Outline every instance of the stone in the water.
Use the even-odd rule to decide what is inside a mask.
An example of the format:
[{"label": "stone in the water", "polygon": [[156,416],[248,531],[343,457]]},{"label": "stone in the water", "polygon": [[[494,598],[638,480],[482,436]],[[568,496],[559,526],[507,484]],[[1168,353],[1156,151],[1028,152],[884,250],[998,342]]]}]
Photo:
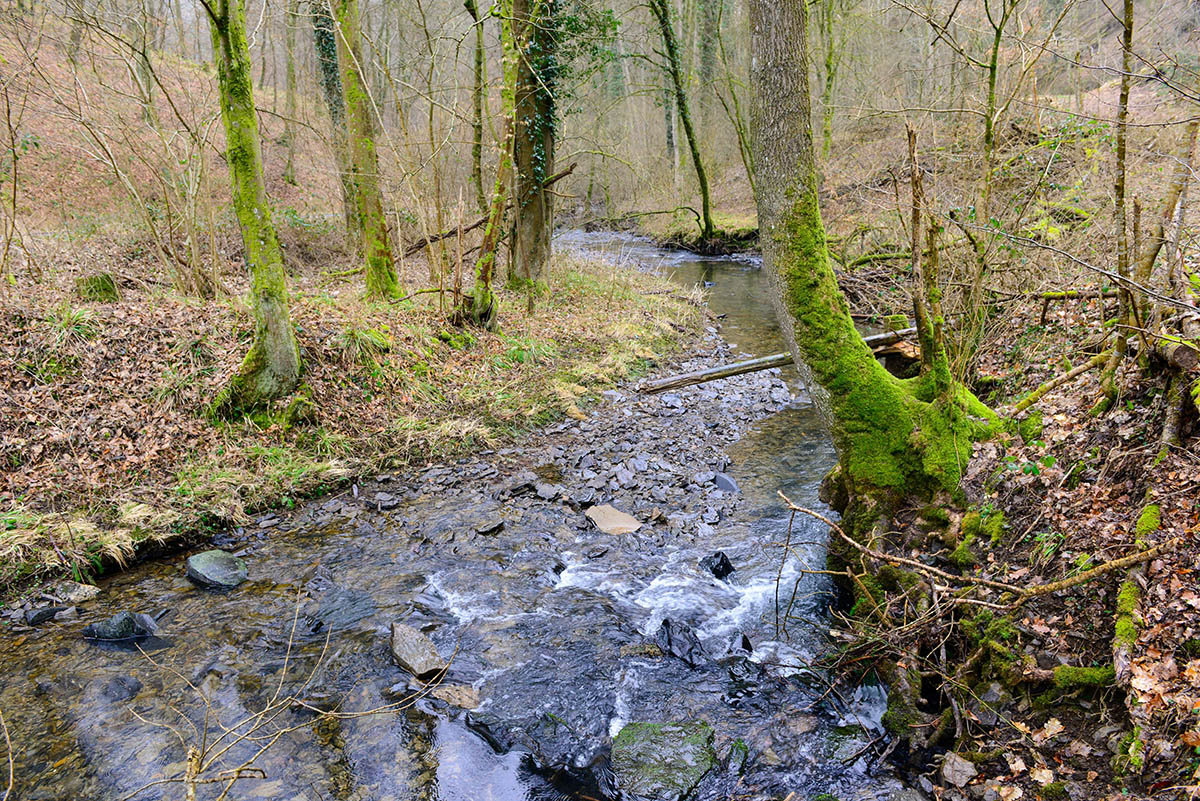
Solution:
[{"label": "stone in the water", "polygon": [[676,657],[693,668],[707,660],[707,655],[695,632],[685,624],[674,622],[669,619],[664,619],[656,635],[655,641],[663,653]]},{"label": "stone in the water", "polygon": [[590,507],[585,514],[603,533],[615,535],[623,535],[633,533],[641,527],[641,523],[635,518],[628,514],[617,509],[609,504],[605,504]]},{"label": "stone in the water", "polygon": [[391,626],[391,652],[398,665],[419,678],[426,678],[442,670],[446,665],[445,661],[441,658],[433,642],[416,628],[400,623],[393,622]]},{"label": "stone in the water", "polygon": [[490,516],[480,522],[475,527],[475,531],[478,535],[485,536],[490,536],[500,533],[505,527],[505,521],[501,518],[497,516]]},{"label": "stone in the water", "polygon": [[188,558],[186,565],[186,576],[200,586],[219,589],[227,589],[235,587],[248,579],[247,568],[243,560],[224,551],[215,549],[196,554]]},{"label": "stone in the water", "polygon": [[102,695],[109,700],[115,702],[121,702],[130,700],[140,692],[143,685],[136,677],[125,675],[112,677],[101,690]]},{"label": "stone in the water", "polygon": [[689,795],[716,761],[713,749],[713,730],[705,722],[669,723],[632,722],[626,725],[613,740],[611,762],[623,797],[651,798],[661,801],[677,801]]},{"label": "stone in the water", "polygon": [[101,591],[98,586],[67,580],[63,580],[53,587],[52,593],[66,604],[79,604],[92,599],[99,595]]},{"label": "stone in the water", "polygon": [[732,573],[735,569],[725,553],[722,551],[718,551],[700,560],[700,567],[710,572],[718,579],[723,579]]},{"label": "stone in the water", "polygon": [[715,472],[713,482],[716,487],[721,490],[728,493],[735,493],[739,492],[739,487],[733,478],[722,472]]},{"label": "stone in the water", "polygon": [[110,641],[119,640],[126,640],[148,636],[155,633],[158,628],[157,623],[149,615],[124,611],[114,615],[107,620],[90,624],[83,629],[83,636],[89,639]]},{"label": "stone in the water", "polygon": [[431,689],[431,695],[454,706],[469,710],[479,707],[479,698],[478,691],[469,685],[447,685],[443,684]]},{"label": "stone in the water", "polygon": [[64,611],[70,607],[56,606],[51,606],[38,609],[30,609],[25,611],[24,618],[27,625],[36,626],[53,619],[60,612]]}]

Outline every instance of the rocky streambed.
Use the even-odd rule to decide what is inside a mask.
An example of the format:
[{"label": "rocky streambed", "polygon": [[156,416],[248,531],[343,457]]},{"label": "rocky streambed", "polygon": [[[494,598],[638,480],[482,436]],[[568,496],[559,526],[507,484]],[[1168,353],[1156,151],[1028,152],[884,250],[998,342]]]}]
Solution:
[{"label": "rocky streambed", "polygon": [[[833,692],[811,662],[828,646],[823,636],[831,589],[823,577],[803,571],[823,568],[825,532],[807,520],[796,521],[787,558],[782,547],[789,522],[775,491],[815,506],[818,483],[835,456],[794,378],[761,372],[652,397],[627,389],[607,391],[586,420],[555,424],[515,447],[432,468],[408,479],[381,476],[346,493],[219,537],[215,544],[241,558],[249,579],[228,590],[206,589],[187,577],[183,557],[152,563],[107,581],[99,598],[78,600],[74,613],[2,634],[0,704],[13,744],[18,799],[183,798],[182,784],[160,782],[200,771],[200,797],[295,799],[769,799],[905,797],[908,792],[877,767],[885,693],[875,686]],[[628,238],[592,237],[564,242],[676,270],[682,283],[712,282],[712,307],[725,319],[677,369],[693,369],[780,349],[755,265],[665,253]],[[123,610],[149,615],[157,624],[153,635],[119,643],[84,640],[80,629]],[[396,663],[397,646],[406,665],[436,680],[428,687]]]}]

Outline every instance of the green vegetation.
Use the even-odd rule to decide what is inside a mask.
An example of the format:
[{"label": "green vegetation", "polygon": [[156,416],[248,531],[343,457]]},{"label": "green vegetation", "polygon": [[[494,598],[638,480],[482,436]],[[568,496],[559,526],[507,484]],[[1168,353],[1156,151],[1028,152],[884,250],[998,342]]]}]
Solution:
[{"label": "green vegetation", "polygon": [[1061,691],[1066,691],[1082,688],[1103,688],[1113,685],[1115,678],[1115,673],[1112,664],[1096,667],[1057,666],[1053,671],[1055,687]]},{"label": "green vegetation", "polygon": [[75,292],[80,299],[87,301],[109,303],[118,301],[120,297],[115,281],[110,273],[103,272],[79,277],[75,283]]}]

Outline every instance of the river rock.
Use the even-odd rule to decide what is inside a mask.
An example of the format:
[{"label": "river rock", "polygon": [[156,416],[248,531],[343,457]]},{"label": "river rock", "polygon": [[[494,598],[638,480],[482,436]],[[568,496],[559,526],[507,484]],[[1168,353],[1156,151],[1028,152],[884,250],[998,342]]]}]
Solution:
[{"label": "river rock", "polygon": [[951,784],[957,787],[964,787],[978,772],[974,764],[953,752],[948,752],[945,756],[941,769],[942,777]]},{"label": "river rock", "polygon": [[203,587],[218,589],[229,589],[237,586],[248,579],[247,568],[243,560],[224,551],[214,549],[190,556],[186,563],[186,576],[195,583]]},{"label": "river rock", "polygon": [[24,619],[26,624],[32,626],[40,625],[55,618],[58,613],[65,611],[71,607],[57,606],[50,606],[37,609],[29,609],[24,612]]},{"label": "river rock", "polygon": [[641,527],[641,523],[635,518],[628,514],[617,509],[609,504],[605,504],[590,507],[584,514],[604,533],[614,535],[624,535],[633,533]]},{"label": "river rock", "polygon": [[736,569],[723,551],[718,551],[700,560],[700,567],[710,572],[718,579],[724,579]]},{"label": "river rock", "polygon": [[739,492],[739,488],[736,482],[733,478],[722,472],[714,472],[713,484],[721,491],[729,493],[735,493]]},{"label": "river rock", "polygon": [[133,639],[153,635],[158,629],[157,623],[148,615],[141,613],[132,613],[128,611],[122,611],[103,621],[90,624],[83,629],[83,636],[88,639],[109,641]]},{"label": "river rock", "polygon": [[664,654],[676,657],[692,667],[696,667],[706,661],[707,655],[695,632],[685,624],[664,619],[656,635],[655,641]]},{"label": "river rock", "polygon": [[426,678],[440,671],[446,666],[446,662],[441,658],[433,642],[416,628],[405,624],[393,622],[391,626],[391,652],[398,665],[419,678]]},{"label": "river rock", "polygon": [[101,593],[100,588],[94,585],[81,583],[69,580],[62,580],[52,588],[52,594],[66,604],[71,605],[82,603],[93,599]]},{"label": "river rock", "polygon": [[135,677],[127,675],[118,675],[108,680],[101,689],[101,694],[107,699],[115,703],[127,701],[135,697],[143,687],[142,682]]},{"label": "river rock", "polygon": [[705,722],[669,723],[632,722],[626,725],[614,739],[611,754],[611,763],[623,796],[658,799],[662,801],[677,801],[689,795],[716,761],[713,749],[713,730]]}]

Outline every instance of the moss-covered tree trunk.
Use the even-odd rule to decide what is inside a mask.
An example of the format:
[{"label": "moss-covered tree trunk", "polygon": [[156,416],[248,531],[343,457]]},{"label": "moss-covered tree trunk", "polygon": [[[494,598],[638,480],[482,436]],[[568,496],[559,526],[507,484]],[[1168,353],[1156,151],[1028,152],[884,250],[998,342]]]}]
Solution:
[{"label": "moss-covered tree trunk", "polygon": [[479,256],[475,264],[475,278],[471,294],[465,298],[458,315],[461,321],[493,331],[497,325],[498,305],[493,289],[493,283],[501,235],[502,225],[513,167],[513,146],[515,92],[517,77],[518,52],[513,29],[513,0],[501,0],[498,16],[500,21],[503,56],[502,66],[503,76],[502,93],[504,132],[497,172]]},{"label": "moss-covered tree trunk", "polygon": [[210,406],[210,413],[225,416],[254,408],[292,391],[298,382],[300,369],[299,353],[289,315],[285,273],[282,256],[265,190],[258,125],[252,89],[251,65],[246,34],[244,8],[241,0],[220,0],[210,6],[210,25],[233,196],[233,206],[243,239],[246,261],[251,280],[250,302],[255,320],[254,341],[238,372]]},{"label": "moss-covered tree trunk", "polygon": [[399,290],[383,207],[376,143],[375,111],[367,89],[366,75],[363,68],[359,9],[357,0],[334,0],[334,11],[338,24],[337,51],[346,115],[350,162],[350,173],[356,196],[355,218],[364,262],[367,294],[374,297],[397,297]]},{"label": "moss-covered tree trunk", "polygon": [[552,212],[552,194],[544,186],[545,180],[553,171],[555,140],[555,92],[557,81],[556,30],[556,0],[513,0],[512,33],[518,50],[514,99],[513,163],[514,177],[514,211],[511,232],[508,278],[510,282],[545,283],[551,250]]},{"label": "moss-covered tree trunk", "polygon": [[349,155],[345,105],[340,74],[336,31],[327,0],[312,0],[311,9],[315,52],[317,56],[318,73],[317,77],[331,122],[331,137],[334,159],[342,189],[343,212],[347,234],[353,247],[357,247],[358,240],[357,211],[357,195],[351,171],[351,160]]},{"label": "moss-covered tree trunk", "polygon": [[840,478],[850,514],[846,522],[852,532],[863,534],[905,497],[955,489],[971,452],[972,443],[996,417],[959,385],[939,399],[931,369],[917,379],[901,380],[892,376],[876,360],[855,327],[831,267],[818,202],[807,69],[806,4],[751,0],[754,106],[752,123],[756,170],[756,197],[765,263],[775,284],[779,315],[789,343],[830,430],[839,454]]}]

